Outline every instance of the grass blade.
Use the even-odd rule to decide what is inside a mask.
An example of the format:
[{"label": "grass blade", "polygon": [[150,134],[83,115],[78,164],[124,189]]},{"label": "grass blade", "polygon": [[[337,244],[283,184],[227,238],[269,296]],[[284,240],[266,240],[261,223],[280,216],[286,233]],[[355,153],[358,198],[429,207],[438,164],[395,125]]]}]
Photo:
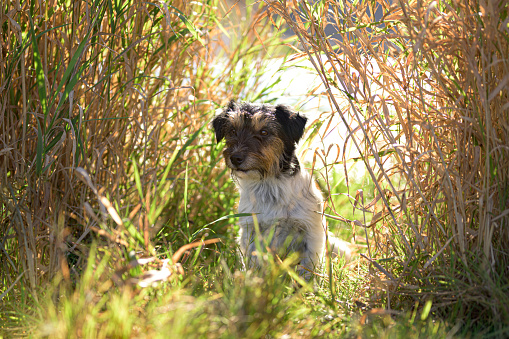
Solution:
[{"label": "grass blade", "polygon": [[36,80],[39,94],[39,98],[41,106],[42,111],[46,120],[48,113],[47,97],[46,93],[45,80],[45,76],[39,51],[37,40],[35,33],[33,22],[30,16],[30,31],[32,39],[32,43],[34,62],[35,69],[36,75]]}]

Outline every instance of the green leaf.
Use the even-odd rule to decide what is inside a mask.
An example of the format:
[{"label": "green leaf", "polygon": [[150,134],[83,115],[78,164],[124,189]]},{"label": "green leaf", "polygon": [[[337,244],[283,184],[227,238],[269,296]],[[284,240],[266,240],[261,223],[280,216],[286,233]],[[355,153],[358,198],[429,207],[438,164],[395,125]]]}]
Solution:
[{"label": "green leaf", "polygon": [[[52,98],[50,106],[53,105],[54,102],[61,90],[68,81],[75,67],[75,66],[82,54],[84,49],[88,42],[90,34],[90,30],[85,37],[80,43],[69,64],[67,67],[65,72]],[[66,86],[64,93],[59,102],[58,106],[56,110],[58,112],[60,107],[67,98],[71,90],[77,82],[79,74],[76,74],[72,82]]]},{"label": "green leaf", "polygon": [[421,320],[426,320],[430,312],[432,304],[432,302],[431,300],[427,300],[422,311],[421,316]]},{"label": "green leaf", "polygon": [[43,135],[39,120],[37,118],[37,128],[38,126],[37,133],[37,139],[36,160],[36,172],[39,176],[42,172],[42,162],[44,150],[44,135]]},{"label": "green leaf", "polygon": [[45,84],[45,77],[41,59],[40,54],[38,48],[37,39],[35,33],[33,22],[31,17],[29,17],[30,23],[30,29],[32,40],[33,51],[34,59],[34,63],[36,75],[36,79],[42,111],[46,118],[48,111],[47,98]]},{"label": "green leaf", "polygon": [[132,161],[133,161],[134,175],[136,187],[140,196],[140,197],[143,202],[143,195],[141,183],[140,175],[136,159],[133,158]]},{"label": "green leaf", "polygon": [[171,7],[175,10],[176,14],[186,26],[189,30],[192,35],[193,35],[194,39],[198,41],[204,46],[206,46],[205,45],[203,41],[200,37],[201,33],[187,18],[181,11],[176,8],[172,6]]}]

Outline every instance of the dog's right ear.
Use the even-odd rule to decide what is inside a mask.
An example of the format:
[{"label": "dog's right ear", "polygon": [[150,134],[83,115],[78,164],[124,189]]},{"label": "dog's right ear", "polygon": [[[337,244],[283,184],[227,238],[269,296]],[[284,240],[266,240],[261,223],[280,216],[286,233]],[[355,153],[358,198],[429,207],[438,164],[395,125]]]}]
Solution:
[{"label": "dog's right ear", "polygon": [[213,119],[212,124],[213,127],[215,132],[217,142],[220,142],[225,136],[227,124],[229,123],[228,116],[228,112],[235,110],[236,104],[235,100],[231,100],[225,108],[222,113],[218,115]]}]

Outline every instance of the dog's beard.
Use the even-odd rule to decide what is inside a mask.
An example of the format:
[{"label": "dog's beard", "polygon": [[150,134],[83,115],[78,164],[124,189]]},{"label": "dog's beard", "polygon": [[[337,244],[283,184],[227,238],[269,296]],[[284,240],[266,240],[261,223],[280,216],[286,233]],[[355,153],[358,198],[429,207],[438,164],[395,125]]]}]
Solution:
[{"label": "dog's beard", "polygon": [[283,174],[281,164],[275,162],[268,168],[263,167],[261,168],[245,168],[247,169],[239,168],[235,168],[232,166],[228,166],[231,171],[232,178],[241,179],[241,180],[245,179],[252,180],[262,180],[270,178],[276,178]]},{"label": "dog's beard", "polygon": [[282,172],[281,159],[282,161],[282,155],[279,156],[272,159],[273,161],[267,162],[262,155],[253,155],[250,157],[248,157],[244,163],[238,166],[233,165],[227,156],[225,157],[227,166],[230,168],[232,178],[243,180],[245,179],[252,180],[261,180],[273,177],[278,177]]},{"label": "dog's beard", "polygon": [[237,183],[239,179],[242,180],[248,179],[255,180],[262,180],[264,177],[262,173],[258,170],[253,169],[251,170],[245,170],[231,169],[231,175],[233,179],[234,179]]}]

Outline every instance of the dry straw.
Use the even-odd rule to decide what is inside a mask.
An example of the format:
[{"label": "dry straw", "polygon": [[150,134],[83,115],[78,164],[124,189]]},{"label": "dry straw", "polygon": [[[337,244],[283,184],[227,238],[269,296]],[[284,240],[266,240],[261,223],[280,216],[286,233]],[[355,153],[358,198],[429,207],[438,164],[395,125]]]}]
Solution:
[{"label": "dry straw", "polygon": [[[49,1],[40,2],[26,1],[8,1],[0,6],[0,223],[1,244],[0,277],[3,285],[1,299],[14,289],[17,293],[28,291],[37,299],[37,288],[60,272],[67,281],[78,278],[88,255],[92,232],[99,233],[101,241],[109,241],[113,252],[120,254],[125,247],[154,253],[150,239],[163,224],[158,240],[177,247],[200,239],[203,225],[210,223],[210,216],[229,214],[230,195],[215,196],[212,200],[209,193],[231,189],[223,170],[214,166],[218,162],[219,150],[210,145],[209,133],[201,135],[214,111],[230,99],[246,91],[246,78],[260,66],[238,69],[237,64],[241,57],[247,62],[265,51],[258,37],[266,37],[269,26],[259,25],[263,12],[254,6],[243,26],[229,19],[230,13],[240,10],[220,1],[212,1],[205,6],[199,2],[177,1],[166,2],[114,1]],[[251,87],[256,88],[259,76],[252,76]]]},{"label": "dry straw", "polygon": [[[374,200],[367,205],[373,221],[368,226],[369,259],[376,263],[373,278],[386,293],[388,307],[412,295],[413,301],[436,297],[435,309],[463,302],[457,309],[477,315],[485,312],[492,315],[492,320],[509,320],[507,281],[509,274],[509,103],[509,9],[506,1],[337,1],[265,1],[273,18],[282,17],[299,38],[302,57],[310,60],[325,86],[330,106],[346,126],[349,134],[348,142],[359,152],[376,187]],[[390,300],[394,293],[403,298]]]}]

